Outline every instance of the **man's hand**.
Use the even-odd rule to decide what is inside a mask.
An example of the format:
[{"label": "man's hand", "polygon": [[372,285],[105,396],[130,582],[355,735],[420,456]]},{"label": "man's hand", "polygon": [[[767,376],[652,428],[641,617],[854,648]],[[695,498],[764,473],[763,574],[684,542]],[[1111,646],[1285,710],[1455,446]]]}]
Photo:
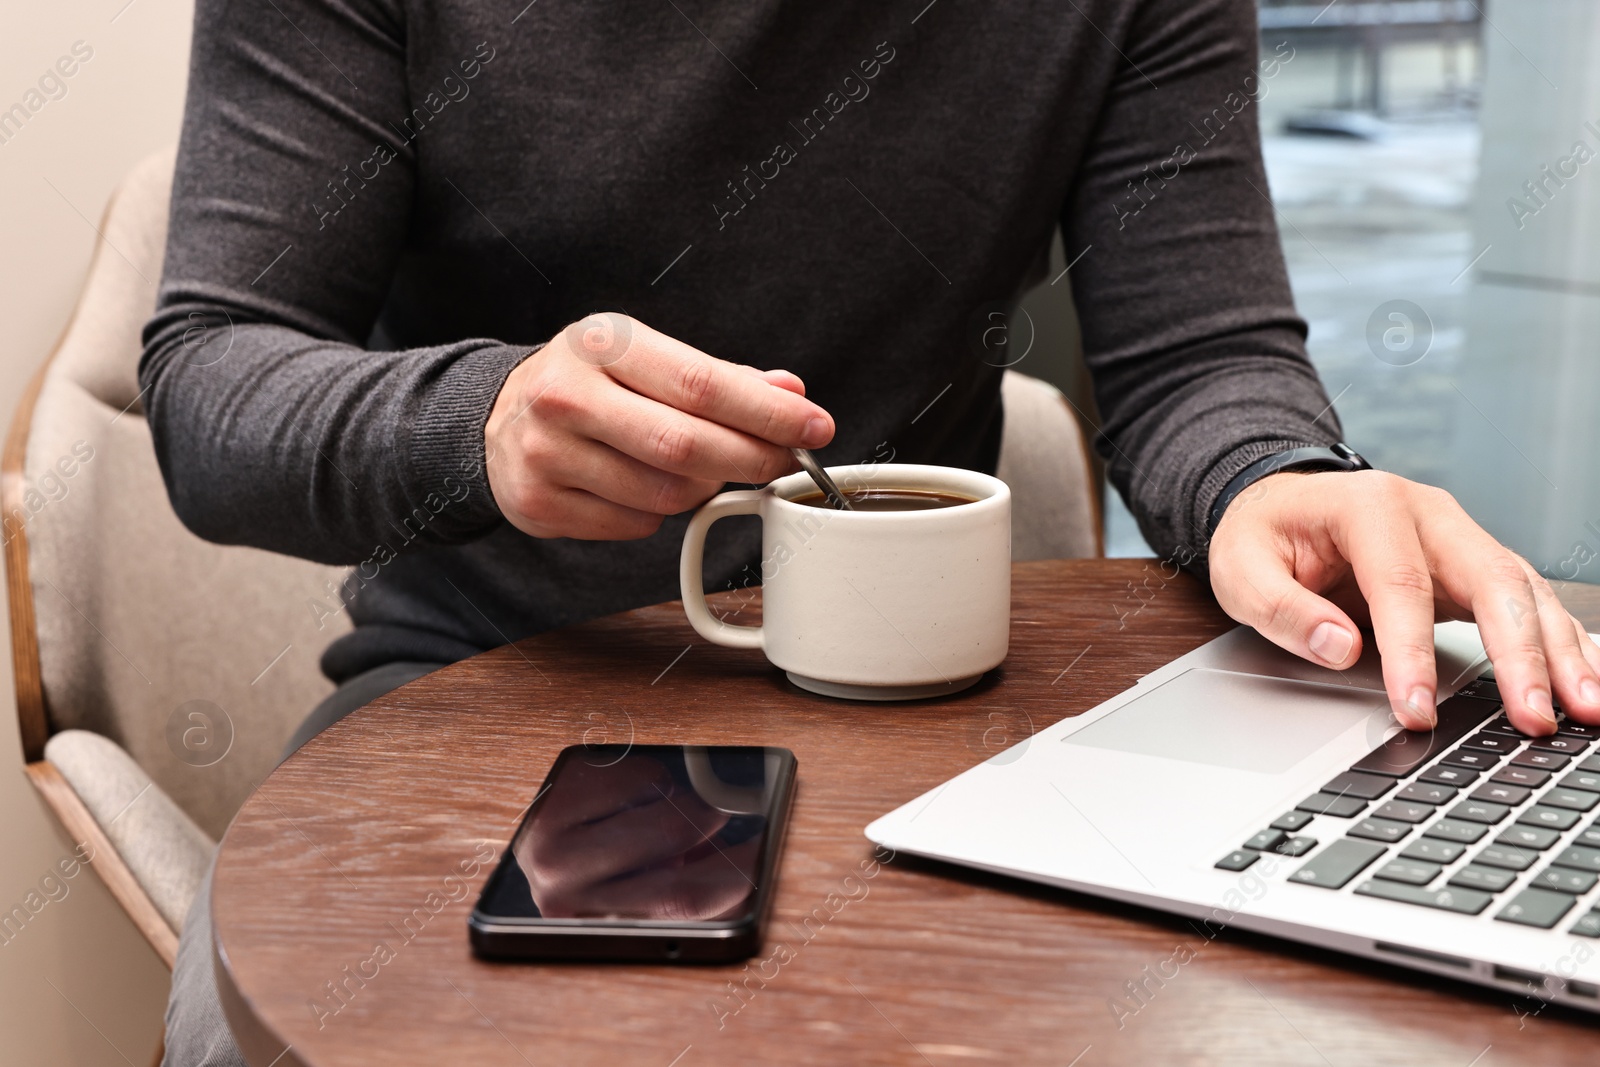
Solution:
[{"label": "man's hand", "polygon": [[1313,662],[1342,670],[1353,664],[1361,653],[1362,637],[1354,619],[1370,624],[1381,655],[1386,689],[1396,717],[1407,728],[1424,729],[1434,725],[1437,684],[1431,625],[1439,618],[1477,622],[1509,717],[1525,734],[1553,733],[1552,690],[1569,716],[1583,722],[1600,723],[1600,649],[1560,603],[1545,578],[1474,523],[1447,492],[1377,471],[1274,474],[1254,484],[1227,507],[1211,542],[1209,557],[1213,590],[1223,609],[1281,646]]},{"label": "man's hand", "polygon": [[512,371],[496,399],[484,432],[488,479],[496,502],[510,523],[532,536],[612,540],[643,538],[655,532],[664,517],[697,507],[730,481],[760,484],[797,469],[788,448],[824,446],[835,433],[831,415],[807,399],[800,379],[786,371],[762,371],[716,359],[619,313],[602,313],[572,324]]},{"label": "man's hand", "polygon": [[634,753],[604,766],[575,759],[553,785],[527,827],[512,841],[513,852],[541,914],[549,918],[604,916],[690,921],[726,918],[737,912],[753,888],[761,840],[759,835],[729,846],[712,840],[729,822],[729,814],[714,808],[691,789],[678,788],[667,770],[653,758]]}]

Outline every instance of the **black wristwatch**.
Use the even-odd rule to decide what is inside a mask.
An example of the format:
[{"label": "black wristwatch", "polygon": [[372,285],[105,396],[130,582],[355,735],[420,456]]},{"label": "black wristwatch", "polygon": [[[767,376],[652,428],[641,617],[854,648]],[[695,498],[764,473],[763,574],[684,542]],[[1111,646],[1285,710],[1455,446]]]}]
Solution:
[{"label": "black wristwatch", "polygon": [[1249,486],[1267,476],[1284,471],[1356,471],[1373,469],[1367,461],[1347,445],[1341,442],[1329,447],[1297,447],[1265,457],[1250,464],[1231,479],[1212,506],[1208,520],[1207,535],[1213,534],[1227,506]]}]

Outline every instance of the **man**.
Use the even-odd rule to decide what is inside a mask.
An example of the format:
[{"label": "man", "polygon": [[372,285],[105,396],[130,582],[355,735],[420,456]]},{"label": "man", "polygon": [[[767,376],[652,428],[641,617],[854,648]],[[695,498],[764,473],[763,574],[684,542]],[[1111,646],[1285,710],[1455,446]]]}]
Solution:
[{"label": "man", "polygon": [[[1576,717],[1600,722],[1600,653],[1529,567],[1483,532],[1442,492],[1375,471],[1284,472],[1239,484],[1259,460],[1340,436],[1291,303],[1260,160],[1254,103],[1293,50],[1258,57],[1251,0],[1029,0],[1002,6],[912,0],[880,8],[766,2],[281,0],[268,4],[200,0],[165,275],[141,370],[158,454],[177,513],[199,535],[358,567],[352,631],[322,661],[341,692],[309,719],[297,742],[371,696],[433,666],[555,626],[676,596],[676,558],[686,513],[728,482],[760,483],[791,469],[789,446],[820,448],[827,463],[859,462],[886,444],[900,460],[993,469],[1000,437],[999,374],[969,339],[1035,279],[1059,223],[1105,429],[1097,444],[1152,545],[1208,577],[1222,607],[1298,655],[1337,668],[1355,661],[1370,622],[1397,717],[1411,727],[1430,724],[1437,692],[1430,629],[1439,616],[1478,620],[1513,722],[1533,734],[1553,730],[1552,694]],[[169,1018],[169,1064],[237,1063],[211,987],[206,888],[184,932]],[[726,589],[759,554],[748,534],[707,557],[708,585]],[[196,332],[229,332],[225,358],[193,358]]]}]

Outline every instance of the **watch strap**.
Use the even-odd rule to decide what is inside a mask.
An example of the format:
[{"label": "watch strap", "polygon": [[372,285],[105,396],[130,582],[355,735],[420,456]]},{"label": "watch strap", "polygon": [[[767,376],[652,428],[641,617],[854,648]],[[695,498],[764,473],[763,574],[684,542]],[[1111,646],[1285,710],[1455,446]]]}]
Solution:
[{"label": "watch strap", "polygon": [[1313,446],[1293,448],[1264,457],[1249,464],[1229,481],[1213,504],[1208,517],[1207,530],[1208,536],[1214,533],[1228,505],[1251,485],[1269,475],[1285,471],[1356,471],[1373,469],[1367,461],[1346,444],[1339,442],[1329,447]]}]

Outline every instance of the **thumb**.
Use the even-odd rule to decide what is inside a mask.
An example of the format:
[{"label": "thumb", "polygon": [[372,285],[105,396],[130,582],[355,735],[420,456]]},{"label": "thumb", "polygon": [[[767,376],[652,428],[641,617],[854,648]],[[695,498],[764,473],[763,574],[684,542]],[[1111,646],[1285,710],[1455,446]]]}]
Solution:
[{"label": "thumb", "polygon": [[1220,556],[1213,553],[1210,564],[1212,588],[1219,604],[1235,620],[1251,626],[1275,644],[1317,665],[1343,670],[1356,662],[1361,652],[1362,641],[1359,629],[1346,613],[1325,598],[1306,588],[1295,578],[1282,551],[1268,543],[1252,546],[1240,545]]}]

